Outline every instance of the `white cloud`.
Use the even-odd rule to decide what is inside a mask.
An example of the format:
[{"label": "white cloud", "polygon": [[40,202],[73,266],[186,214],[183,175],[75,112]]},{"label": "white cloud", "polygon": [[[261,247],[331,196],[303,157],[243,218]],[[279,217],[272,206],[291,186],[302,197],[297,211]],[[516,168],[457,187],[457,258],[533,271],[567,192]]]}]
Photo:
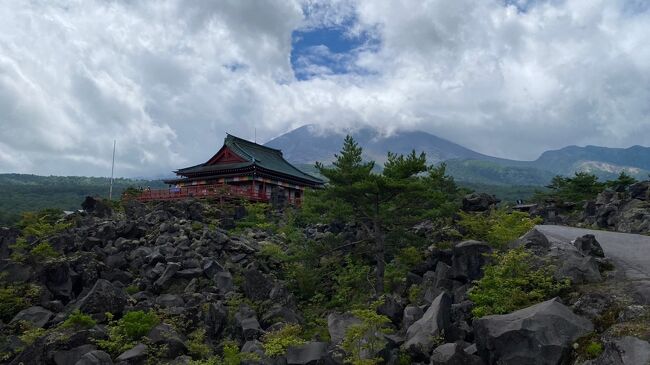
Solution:
[{"label": "white cloud", "polygon": [[[423,129],[485,153],[514,158],[534,158],[545,149],[587,143],[614,146],[650,143],[650,9],[641,2],[614,0],[519,1],[515,7],[500,0],[358,1],[191,1],[171,0],[152,2],[104,1],[5,1],[0,6],[0,172],[20,171],[47,174],[108,175],[113,138],[118,140],[117,175],[136,176],[154,175],[206,159],[219,147],[225,131],[251,138],[255,128],[261,141],[308,122],[334,129],[365,122],[387,131],[399,128]],[[301,81],[294,77],[290,62],[292,31],[345,25],[349,34],[369,33],[380,42],[379,47],[363,47],[346,54],[334,54],[318,46],[301,59],[302,67],[318,77]],[[327,67],[333,63],[355,72],[339,75]]]}]

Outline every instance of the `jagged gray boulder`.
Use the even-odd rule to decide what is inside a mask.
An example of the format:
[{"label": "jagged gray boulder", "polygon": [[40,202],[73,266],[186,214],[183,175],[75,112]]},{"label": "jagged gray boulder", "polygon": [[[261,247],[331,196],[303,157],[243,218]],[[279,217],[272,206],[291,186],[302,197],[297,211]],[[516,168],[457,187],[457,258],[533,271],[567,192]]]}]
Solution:
[{"label": "jagged gray boulder", "polygon": [[68,262],[54,262],[46,265],[42,274],[45,285],[55,298],[62,300],[67,303],[71,299],[73,298],[73,284],[72,279],[73,273]]},{"label": "jagged gray boulder", "polygon": [[581,237],[576,238],[572,244],[582,253],[586,255],[598,257],[605,257],[603,250],[601,246],[593,234],[588,234]]},{"label": "jagged gray boulder", "polygon": [[532,229],[521,237],[508,245],[511,248],[523,247],[526,249],[530,250],[538,255],[543,255],[549,251],[551,244],[547,237],[542,233],[536,229]]},{"label": "jagged gray boulder", "polygon": [[165,358],[174,358],[185,353],[187,350],[184,340],[176,331],[173,327],[165,323],[161,323],[151,329],[151,330],[147,336],[151,342],[153,344],[165,349]]},{"label": "jagged gray boulder", "polygon": [[487,364],[518,365],[522,364],[539,365],[561,364],[568,359],[572,343],[577,339],[593,331],[593,325],[588,319],[578,316],[556,298],[504,315],[491,315],[474,320],[474,331],[478,353]]},{"label": "jagged gray boulder", "polygon": [[74,365],[113,365],[113,362],[109,354],[103,351],[98,350],[94,350],[87,353],[82,356]]},{"label": "jagged gray boulder", "polygon": [[229,271],[219,271],[214,275],[213,280],[216,286],[221,294],[226,294],[233,290],[233,278]]},{"label": "jagged gray boulder", "polygon": [[473,240],[459,242],[453,247],[452,254],[452,266],[454,275],[454,279],[469,282],[481,278],[483,274],[483,267],[487,261],[486,255],[492,252],[492,248],[487,243]]},{"label": "jagged gray boulder", "polygon": [[556,279],[560,279],[568,278],[575,284],[593,283],[602,281],[602,277],[600,273],[598,263],[593,256],[586,256],[569,246],[573,249],[566,250],[558,247],[552,250],[549,256],[558,267],[554,274]]},{"label": "jagged gray boulder", "polygon": [[327,318],[329,335],[332,343],[337,344],[341,342],[344,338],[347,330],[350,326],[361,323],[359,319],[350,313],[339,314],[337,313],[331,313]]},{"label": "jagged gray boulder", "polygon": [[389,318],[393,324],[398,326],[401,322],[405,306],[404,301],[401,296],[395,295],[388,295],[377,309],[377,313],[385,316]]},{"label": "jagged gray boulder", "polygon": [[168,263],[163,272],[159,278],[154,282],[153,287],[155,291],[159,292],[167,288],[169,285],[176,272],[180,270],[181,265],[177,263]]},{"label": "jagged gray boulder", "polygon": [[82,345],[68,350],[64,350],[55,352],[53,356],[54,361],[56,365],[63,365],[74,364],[78,362],[85,354],[96,349],[95,345]]},{"label": "jagged gray boulder", "polygon": [[463,347],[456,343],[446,343],[435,348],[432,353],[430,359],[430,365],[481,365],[482,361],[478,356],[472,355],[464,351]]},{"label": "jagged gray boulder", "polygon": [[228,313],[227,309],[221,301],[216,303],[210,303],[207,308],[207,312],[205,316],[205,322],[208,329],[207,334],[213,338],[217,338],[227,323],[228,317]]},{"label": "jagged gray boulder", "polygon": [[147,355],[147,346],[141,343],[140,343],[130,349],[124,352],[118,356],[116,360],[119,362],[123,362],[126,364],[137,364],[141,361],[145,360]]},{"label": "jagged gray boulder", "polygon": [[296,365],[319,364],[321,363],[327,351],[328,344],[324,342],[309,342],[300,346],[293,346],[288,348],[286,357],[287,361],[287,364],[291,365],[296,364]]},{"label": "jagged gray boulder", "polygon": [[449,294],[444,292],[437,297],[433,301],[422,317],[414,323],[407,329],[406,336],[406,340],[403,346],[414,358],[425,358],[429,356],[436,343],[443,340],[444,334],[448,329],[451,321],[450,317],[452,300]]},{"label": "jagged gray boulder", "polygon": [[409,327],[423,316],[424,312],[420,307],[414,305],[410,305],[405,308],[403,313],[402,324],[403,328],[407,329]]},{"label": "jagged gray boulder", "polygon": [[267,299],[270,292],[272,288],[272,284],[260,271],[256,270],[249,270],[244,273],[244,281],[243,288],[244,292],[248,298],[254,301],[258,301],[262,300]]},{"label": "jagged gray boulder", "polygon": [[239,310],[235,315],[236,329],[241,338],[245,341],[253,340],[257,339],[262,336],[264,332],[261,327],[256,316],[255,311],[248,307],[242,305]]},{"label": "jagged gray boulder", "polygon": [[101,199],[94,198],[90,196],[87,196],[84,201],[81,205],[82,209],[91,214],[97,217],[104,218],[112,216],[112,208],[106,203]]},{"label": "jagged gray boulder", "polygon": [[91,314],[96,318],[103,321],[107,312],[111,313],[118,316],[122,314],[127,303],[128,297],[122,290],[114,286],[108,281],[103,279],[99,279],[88,293],[88,294],[79,300],[76,306],[83,313]]},{"label": "jagged gray boulder", "polygon": [[488,210],[495,205],[501,201],[494,196],[486,193],[472,193],[465,196],[462,201],[462,210],[468,212],[482,212]]},{"label": "jagged gray boulder", "polygon": [[20,321],[25,321],[29,323],[33,327],[41,328],[45,326],[50,319],[52,318],[53,314],[52,312],[46,309],[39,306],[34,306],[29,308],[22,310],[14,316],[11,322],[14,323]]}]

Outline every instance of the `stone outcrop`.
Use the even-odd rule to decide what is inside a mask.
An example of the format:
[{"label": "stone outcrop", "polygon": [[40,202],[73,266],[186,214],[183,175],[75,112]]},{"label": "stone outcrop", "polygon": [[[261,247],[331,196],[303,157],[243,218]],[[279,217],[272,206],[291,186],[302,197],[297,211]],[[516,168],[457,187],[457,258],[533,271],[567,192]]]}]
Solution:
[{"label": "stone outcrop", "polygon": [[593,324],[587,319],[574,314],[571,310],[556,299],[552,299],[505,315],[495,315],[483,317],[474,321],[474,328],[478,353],[487,364],[498,364],[509,365],[528,364],[533,365],[560,364],[567,360],[574,341],[587,334],[593,330]]},{"label": "stone outcrop", "polygon": [[414,323],[407,329],[404,347],[416,358],[425,357],[430,354],[436,343],[443,341],[445,332],[449,329],[451,322],[450,316],[452,300],[449,294],[442,292],[431,304],[422,317]]},{"label": "stone outcrop", "polygon": [[481,212],[486,211],[495,206],[495,205],[501,201],[493,195],[488,194],[484,193],[472,193],[465,196],[462,201],[462,210],[468,212]]}]

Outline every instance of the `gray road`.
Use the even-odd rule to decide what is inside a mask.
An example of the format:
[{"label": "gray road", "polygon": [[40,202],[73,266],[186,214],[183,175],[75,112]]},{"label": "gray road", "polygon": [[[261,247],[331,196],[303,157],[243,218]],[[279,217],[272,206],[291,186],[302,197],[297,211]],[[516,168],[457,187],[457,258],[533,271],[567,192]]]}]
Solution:
[{"label": "gray road", "polygon": [[593,234],[601,245],[606,256],[612,259],[615,266],[623,275],[625,280],[633,282],[636,290],[643,299],[643,301],[650,303],[650,236],[604,231],[592,230],[562,226],[546,225],[542,225],[535,227],[548,237],[564,241],[570,241],[580,236],[587,234]]}]

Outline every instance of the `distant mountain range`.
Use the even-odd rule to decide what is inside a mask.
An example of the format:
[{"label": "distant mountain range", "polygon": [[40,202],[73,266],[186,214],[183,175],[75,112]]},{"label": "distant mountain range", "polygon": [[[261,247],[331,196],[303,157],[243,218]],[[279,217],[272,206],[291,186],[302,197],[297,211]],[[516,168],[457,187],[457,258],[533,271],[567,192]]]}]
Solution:
[{"label": "distant mountain range", "polygon": [[[622,171],[638,178],[646,179],[650,170],[650,148],[639,146],[627,148],[612,148],[593,146],[580,147],[570,146],[557,150],[547,151],[534,161],[521,161],[505,159],[485,155],[426,132],[418,131],[410,131],[398,132],[386,137],[371,128],[362,128],[351,134],[363,149],[366,158],[384,163],[388,151],[405,154],[413,150],[425,152],[430,163],[446,162],[450,174],[460,181],[471,183],[498,185],[546,185],[554,175],[571,175],[578,170],[592,173],[603,179],[615,178]],[[335,153],[340,151],[343,139],[343,134],[323,132],[310,124],[284,134],[268,142],[266,146],[281,149],[286,159],[300,166],[311,165],[316,161],[331,162]]]}]

